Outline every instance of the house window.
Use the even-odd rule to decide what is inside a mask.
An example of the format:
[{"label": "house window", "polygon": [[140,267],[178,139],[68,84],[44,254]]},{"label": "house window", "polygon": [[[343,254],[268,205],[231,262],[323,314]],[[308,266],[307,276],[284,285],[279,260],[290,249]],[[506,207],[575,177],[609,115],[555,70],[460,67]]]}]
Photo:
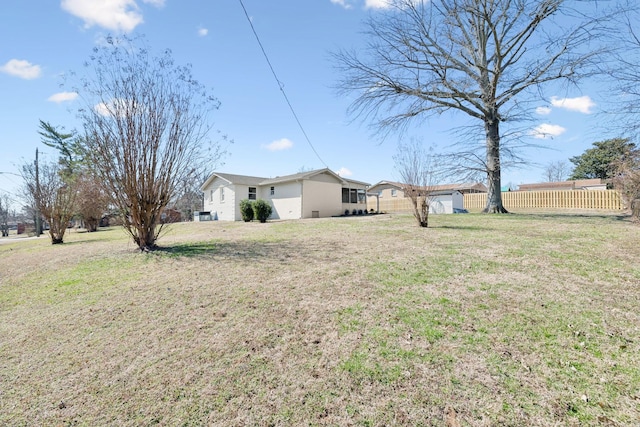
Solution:
[{"label": "house window", "polygon": [[248,199],[251,200],[256,200],[257,196],[257,191],[256,187],[249,187],[248,190]]},{"label": "house window", "polygon": [[357,203],[357,189],[350,189],[350,203]]},{"label": "house window", "polygon": [[393,197],[397,197],[397,189],[391,189],[391,196]]},{"label": "house window", "polygon": [[367,202],[366,201],[365,191],[361,189],[359,189],[358,191],[357,189],[358,199],[358,203],[362,204]]},{"label": "house window", "polygon": [[220,187],[220,202],[224,202],[225,195],[224,192],[224,187]]},{"label": "house window", "polygon": [[271,186],[273,187],[270,187],[270,194],[272,197],[275,193],[275,187]]},{"label": "house window", "polygon": [[214,190],[210,190],[210,201],[213,202],[213,198]]},{"label": "house window", "polygon": [[349,189],[347,188],[342,188],[342,203],[349,203]]}]

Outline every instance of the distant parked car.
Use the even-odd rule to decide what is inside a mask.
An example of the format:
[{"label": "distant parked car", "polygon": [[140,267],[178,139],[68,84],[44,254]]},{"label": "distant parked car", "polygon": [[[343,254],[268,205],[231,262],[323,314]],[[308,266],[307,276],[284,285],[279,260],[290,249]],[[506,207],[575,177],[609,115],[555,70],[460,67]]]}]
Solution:
[{"label": "distant parked car", "polygon": [[467,213],[469,213],[467,209],[455,208],[454,207],[453,212],[454,214]]}]

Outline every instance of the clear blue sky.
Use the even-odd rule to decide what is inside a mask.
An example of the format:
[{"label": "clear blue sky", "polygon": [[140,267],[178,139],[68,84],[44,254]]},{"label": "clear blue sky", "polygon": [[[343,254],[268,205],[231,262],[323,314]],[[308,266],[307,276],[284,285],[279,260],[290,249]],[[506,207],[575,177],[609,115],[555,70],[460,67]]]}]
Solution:
[{"label": "clear blue sky", "polygon": [[[346,111],[350,100],[337,95],[333,88],[339,78],[328,54],[342,48],[356,48],[364,42],[362,21],[373,13],[384,13],[384,2],[379,0],[244,0],[248,13],[293,106],[320,158],[311,149],[291,113],[255,39],[240,3],[236,0],[3,0],[0,12],[0,38],[4,41],[0,50],[0,172],[9,172],[0,175],[0,191],[16,195],[22,179],[9,173],[19,173],[19,165],[34,159],[36,147],[50,159],[56,159],[57,153],[42,144],[37,132],[40,119],[69,130],[80,127],[73,111],[77,106],[67,88],[60,87],[62,74],[81,70],[93,47],[107,34],[143,34],[156,52],[170,47],[177,62],[192,64],[194,75],[220,99],[222,108],[214,115],[215,127],[234,141],[220,171],[268,177],[295,173],[302,169],[329,167],[343,176],[373,184],[381,180],[397,179],[392,158],[395,151],[397,138],[393,136],[380,143],[363,123],[351,123]],[[527,138],[533,143],[542,143],[553,149],[528,150],[525,154],[532,162],[541,165],[580,154],[594,142],[606,138],[594,118],[600,106],[597,94],[583,88],[573,92],[549,93],[549,102],[532,112],[530,127],[545,126],[547,136],[554,135],[553,139]],[[432,118],[409,133],[442,146],[448,145],[454,137],[449,131],[458,124],[454,117]],[[503,171],[503,183],[528,183],[542,181],[542,167],[534,165],[527,168]]]}]

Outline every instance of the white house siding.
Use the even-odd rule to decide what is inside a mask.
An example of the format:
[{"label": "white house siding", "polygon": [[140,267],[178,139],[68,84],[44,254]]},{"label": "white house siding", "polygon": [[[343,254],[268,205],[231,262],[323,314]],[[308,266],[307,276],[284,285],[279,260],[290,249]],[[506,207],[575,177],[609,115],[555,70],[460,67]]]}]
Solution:
[{"label": "white house siding", "polygon": [[[266,185],[263,189],[264,198],[270,201],[273,208],[271,219],[300,219],[302,214],[301,211],[301,189],[300,191],[301,182],[295,181],[271,185]],[[270,195],[270,187],[273,186],[275,191],[274,196]]]},{"label": "white house siding", "polygon": [[313,181],[329,183],[336,183],[340,182],[336,179],[336,177],[327,173],[321,173],[313,176],[307,179],[310,181]]},{"label": "white house siding", "polygon": [[[204,193],[204,202],[203,211],[209,211],[217,219],[225,221],[241,221],[240,202],[249,197],[248,187],[256,187],[256,193],[257,199],[263,199],[269,202],[273,209],[270,219],[294,219],[320,217],[326,217],[342,214],[346,206],[350,212],[354,209],[366,209],[366,203],[342,204],[342,186],[346,185],[352,188],[365,191],[369,184],[354,181],[344,180],[328,169],[305,172],[271,179],[249,176],[218,173],[213,173],[201,188]],[[225,200],[220,202],[220,193],[224,188]],[[274,194],[271,194],[271,188],[274,188]]]},{"label": "white house siding", "polygon": [[310,218],[314,217],[314,211],[317,212],[318,217],[329,217],[341,214],[341,184],[337,182],[332,176],[325,176],[332,179],[308,180],[304,180],[302,202],[303,207],[302,218]]},{"label": "white house siding", "polygon": [[235,185],[230,185],[227,187],[231,190],[225,190],[225,203],[230,203],[233,208],[233,220],[238,221],[242,221],[242,214],[240,208],[240,202],[245,199],[248,199],[248,185],[237,184]]},{"label": "white house siding", "polygon": [[[204,192],[204,211],[209,211],[213,218],[215,214],[219,218],[221,214],[220,191],[227,183],[217,178],[211,182]],[[227,194],[230,190],[227,188],[225,188],[225,199]],[[227,219],[230,220],[234,217],[232,216]]]},{"label": "white house siding", "polygon": [[[204,210],[211,212],[212,218],[216,216],[219,220],[230,221],[239,220],[239,209],[236,208],[236,199],[235,195],[236,187],[223,180],[217,178],[211,182],[204,192],[205,193],[204,202]],[[224,201],[219,200],[222,189],[224,189]]]},{"label": "white house siding", "polygon": [[[234,204],[235,196],[234,198],[235,185],[220,185],[216,192],[218,197],[214,197],[214,204],[215,208],[211,210],[211,214],[217,213],[218,220],[231,221],[236,220],[235,203]],[[224,201],[220,201],[220,192],[223,187],[224,189]]]}]

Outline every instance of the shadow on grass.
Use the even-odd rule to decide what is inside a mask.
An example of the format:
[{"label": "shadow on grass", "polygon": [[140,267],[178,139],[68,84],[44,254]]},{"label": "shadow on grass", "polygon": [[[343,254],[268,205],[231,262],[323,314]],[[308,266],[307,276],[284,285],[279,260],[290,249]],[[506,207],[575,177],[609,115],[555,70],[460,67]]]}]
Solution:
[{"label": "shadow on grass", "polygon": [[165,254],[174,257],[193,257],[212,256],[220,252],[222,244],[218,242],[195,242],[191,243],[178,244],[167,247],[158,247],[151,253],[158,254]]},{"label": "shadow on grass", "polygon": [[537,217],[542,219],[546,218],[553,219],[564,219],[568,218],[585,219],[597,219],[621,221],[632,219],[630,215],[622,213],[611,214],[595,213],[576,213],[570,212],[550,213],[541,213],[511,212],[510,215],[517,217],[528,218]]},{"label": "shadow on grass", "polygon": [[492,231],[496,229],[481,226],[461,225],[443,225],[441,226],[429,226],[429,228],[438,229],[462,230],[477,231]]},{"label": "shadow on grass", "polygon": [[[304,257],[310,259],[325,259],[328,253],[315,245],[298,244],[294,245],[284,242],[266,242],[244,241],[239,242],[211,241],[204,242],[183,243],[165,247],[159,247],[150,253],[159,256],[166,256],[180,258],[212,259],[221,260],[229,259],[252,260],[263,260],[281,262],[286,262],[295,258]],[[331,256],[337,256],[332,250]]]}]

